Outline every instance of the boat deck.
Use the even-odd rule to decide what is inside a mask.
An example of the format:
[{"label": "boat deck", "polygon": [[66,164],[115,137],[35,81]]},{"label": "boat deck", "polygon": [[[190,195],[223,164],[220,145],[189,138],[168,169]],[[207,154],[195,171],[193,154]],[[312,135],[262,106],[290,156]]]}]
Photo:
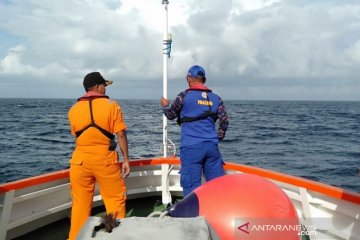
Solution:
[{"label": "boat deck", "polygon": [[[27,240],[31,239],[44,240],[62,240],[67,239],[70,226],[70,219],[66,218],[53,223],[38,229],[22,236],[16,238],[13,240]],[[165,210],[165,206],[161,203],[161,196],[153,196],[144,198],[132,199],[127,201],[126,210],[126,217],[136,216],[139,217],[145,217],[152,213],[152,212]],[[100,206],[93,208],[92,212],[92,216],[105,216],[105,206]]]},{"label": "boat deck", "polygon": [[[18,237],[13,240],[27,240],[31,239],[44,240],[62,240],[67,239],[70,226],[70,220],[71,219],[67,218],[50,224],[29,233],[19,237]],[[151,197],[132,199],[127,201],[126,212],[126,217],[130,217],[134,216],[141,217],[145,217],[154,212],[163,211],[167,208],[161,203],[161,196],[153,196]],[[106,215],[104,206],[97,207],[93,208],[91,216],[97,216],[102,217]],[[302,236],[299,240],[308,240],[311,239],[307,236]],[[182,198],[178,197],[179,198],[175,198],[175,201],[178,201]]]}]

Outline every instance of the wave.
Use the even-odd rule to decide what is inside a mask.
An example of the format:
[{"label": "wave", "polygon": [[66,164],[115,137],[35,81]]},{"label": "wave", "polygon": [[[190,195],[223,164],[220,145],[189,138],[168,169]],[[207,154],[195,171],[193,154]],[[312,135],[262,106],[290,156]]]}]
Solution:
[{"label": "wave", "polygon": [[[224,140],[218,143],[224,160],[264,168],[334,185],[341,186],[354,191],[360,192],[360,183],[358,177],[360,162],[360,104],[356,102],[259,101],[258,101],[225,101],[230,118],[230,124]],[[74,139],[71,135],[67,117],[68,111],[76,99],[5,99],[0,102],[1,120],[0,135],[0,181],[3,182],[66,168],[74,147]],[[132,159],[162,156],[162,114],[158,101],[122,100],[121,104],[128,129],[129,153]],[[179,153],[180,127],[173,121],[169,121],[168,129],[168,136],[176,145]]]}]

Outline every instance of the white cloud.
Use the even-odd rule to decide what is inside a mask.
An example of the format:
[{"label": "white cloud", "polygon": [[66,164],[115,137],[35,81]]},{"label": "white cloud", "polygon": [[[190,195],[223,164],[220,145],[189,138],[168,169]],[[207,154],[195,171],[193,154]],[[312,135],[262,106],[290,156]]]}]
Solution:
[{"label": "white cloud", "polygon": [[22,60],[20,60],[22,53],[25,49],[25,47],[21,46],[17,46],[9,50],[8,54],[0,63],[0,71],[6,74],[21,74],[26,72],[31,71],[31,66],[27,65],[28,66],[24,66],[20,61]]},{"label": "white cloud", "polygon": [[[189,66],[196,63],[205,66],[209,79],[208,84],[230,98],[238,98],[241,88],[252,88],[244,95],[251,100],[263,95],[262,99],[275,98],[268,92],[271,87],[278,98],[289,98],[288,92],[299,99],[303,97],[311,98],[317,94],[309,95],[299,93],[305,91],[312,92],[317,91],[321,98],[340,99],[352,98],[360,99],[355,93],[360,75],[357,69],[360,62],[360,3],[353,1],[311,1],[301,0],[293,1],[271,0],[237,1],[224,0],[190,1],[169,1],[169,29],[173,36],[173,49],[169,64],[169,85],[171,93],[186,87],[182,81]],[[122,87],[112,93],[120,97],[134,97],[142,87],[155,89],[140,95],[155,98],[161,94],[162,72],[162,32],[164,25],[164,7],[160,1],[130,0],[117,1],[67,0],[57,2],[44,0],[23,1],[15,0],[8,4],[0,4],[0,88],[4,78],[14,77],[14,81],[20,81],[21,76],[39,84],[52,78],[54,87],[71,85],[81,88],[81,79],[88,71],[99,70],[106,76],[115,80],[121,80]],[[77,97],[68,95],[66,90],[63,97]],[[14,36],[19,37],[11,46]],[[125,85],[130,91],[124,90]]]}]

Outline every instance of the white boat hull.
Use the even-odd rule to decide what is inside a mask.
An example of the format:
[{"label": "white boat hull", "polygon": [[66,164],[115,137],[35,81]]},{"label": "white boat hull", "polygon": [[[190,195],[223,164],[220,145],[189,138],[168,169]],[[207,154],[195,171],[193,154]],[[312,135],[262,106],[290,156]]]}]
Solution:
[{"label": "white boat hull", "polygon": [[[238,164],[228,163],[224,166],[227,174],[231,174],[244,172],[258,175],[269,179],[284,190],[295,206],[301,224],[307,226],[311,225],[316,226],[316,232],[309,232],[310,239],[337,239],[360,240],[360,194],[342,190],[338,188],[304,179],[270,171]],[[0,239],[12,239],[55,221],[69,217],[71,208],[71,198],[69,188],[69,170],[65,170],[0,185]],[[182,189],[179,183],[179,160],[175,158],[158,158],[133,161],[130,175],[126,180],[128,190],[127,194],[129,199],[158,195],[162,195],[163,185],[163,172],[161,168],[161,164],[169,164],[170,170],[168,174],[169,180],[168,188],[172,196],[182,196]],[[94,198],[94,206],[102,205],[102,199],[96,187]]]}]

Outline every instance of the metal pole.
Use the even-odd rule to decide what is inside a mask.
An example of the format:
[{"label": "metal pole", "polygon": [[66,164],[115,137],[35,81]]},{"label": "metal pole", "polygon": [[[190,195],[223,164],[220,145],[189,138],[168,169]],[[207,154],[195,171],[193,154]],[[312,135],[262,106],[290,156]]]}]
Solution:
[{"label": "metal pole", "polygon": [[[169,4],[168,0],[163,0],[162,3],[164,6],[165,12],[165,16],[163,38],[163,97],[167,99],[167,90],[168,84],[167,86],[168,76],[168,59],[170,56],[170,49],[171,39],[169,39],[168,28],[168,4]],[[169,164],[162,164],[161,168],[162,172],[162,203],[165,205],[171,203],[171,195],[169,189],[169,174],[168,176],[169,168]],[[167,119],[165,115],[163,115],[163,145],[164,157],[167,157],[167,144],[168,140],[167,133],[168,124],[167,123]]]},{"label": "metal pole", "polygon": [[[163,36],[163,97],[167,99],[167,91],[168,85],[167,87],[168,77],[168,56],[167,51],[168,29],[168,3],[170,3],[166,0],[163,0],[162,3],[164,5],[165,11],[165,16]],[[167,157],[167,119],[163,114],[163,143],[164,157]]]}]

